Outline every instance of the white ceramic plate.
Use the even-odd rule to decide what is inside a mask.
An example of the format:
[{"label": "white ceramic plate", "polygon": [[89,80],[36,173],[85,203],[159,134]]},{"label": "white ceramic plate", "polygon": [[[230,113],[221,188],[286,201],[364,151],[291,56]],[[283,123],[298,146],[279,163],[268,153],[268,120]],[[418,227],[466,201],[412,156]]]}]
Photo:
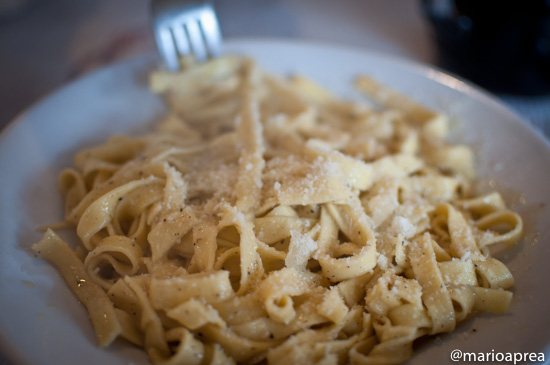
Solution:
[{"label": "white ceramic plate", "polygon": [[[165,112],[161,101],[146,88],[147,73],[159,62],[155,55],[147,55],[94,73],[60,90],[25,112],[0,135],[0,352],[13,364],[111,364],[149,363],[143,351],[121,341],[106,350],[99,350],[85,310],[77,301],[54,269],[47,263],[35,257],[29,246],[41,237],[35,227],[62,219],[62,203],[57,190],[57,176],[62,168],[71,165],[74,151],[101,141],[116,132],[136,134],[150,128],[153,121]],[[448,363],[452,349],[476,352],[543,352],[550,358],[550,295],[546,277],[550,275],[550,195],[548,187],[550,180],[550,146],[531,127],[489,95],[456,79],[426,67],[363,51],[306,43],[249,40],[228,42],[225,51],[248,54],[258,60],[265,69],[279,74],[300,73],[312,78],[342,97],[358,98],[350,84],[357,73],[367,73],[435,109],[448,111],[456,122],[455,139],[475,145],[483,189],[493,185],[503,192],[508,203],[522,214],[526,222],[526,238],[516,248],[500,253],[499,257],[510,267],[516,279],[515,295],[510,313],[505,315],[484,314],[461,325],[455,333],[424,341],[419,346],[411,364]]]}]

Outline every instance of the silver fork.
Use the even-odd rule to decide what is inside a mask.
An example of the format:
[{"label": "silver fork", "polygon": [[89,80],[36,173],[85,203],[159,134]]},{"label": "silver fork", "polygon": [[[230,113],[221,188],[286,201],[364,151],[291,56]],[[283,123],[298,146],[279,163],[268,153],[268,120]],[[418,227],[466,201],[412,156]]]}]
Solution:
[{"label": "silver fork", "polygon": [[222,38],[215,11],[211,2],[196,0],[192,1],[186,0],[152,0],[152,19],[155,38],[160,53],[168,69],[176,72],[180,67],[179,57],[192,54],[196,61],[203,62],[209,58],[219,56]]}]

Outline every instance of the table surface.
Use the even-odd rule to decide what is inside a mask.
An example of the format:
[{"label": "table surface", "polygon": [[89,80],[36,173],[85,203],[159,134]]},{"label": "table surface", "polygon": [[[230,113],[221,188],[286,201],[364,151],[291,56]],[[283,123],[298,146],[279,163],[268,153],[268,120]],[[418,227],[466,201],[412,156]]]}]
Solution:
[{"label": "table surface", "polygon": [[[15,14],[7,15],[0,2],[0,131],[18,114],[54,90],[95,69],[154,49],[149,16],[149,0],[51,0],[47,1],[27,0],[28,5]],[[429,25],[422,14],[419,1],[413,0],[241,0],[220,0],[215,2],[223,33],[225,38],[254,37],[312,40],[360,47],[427,64],[436,65],[437,51]],[[550,139],[550,96],[527,97],[496,95]],[[0,354],[0,365],[8,363]]]}]

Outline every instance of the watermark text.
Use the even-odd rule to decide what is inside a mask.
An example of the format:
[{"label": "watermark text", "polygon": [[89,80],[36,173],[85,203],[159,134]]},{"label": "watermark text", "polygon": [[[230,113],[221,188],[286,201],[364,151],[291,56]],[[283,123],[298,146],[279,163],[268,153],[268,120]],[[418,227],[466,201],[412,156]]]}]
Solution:
[{"label": "watermark text", "polygon": [[545,360],[545,353],[526,352],[522,353],[518,352],[498,352],[493,349],[489,352],[467,352],[456,349],[450,352],[450,359],[455,362],[503,362],[517,364],[527,362],[535,363],[538,362],[543,363]]}]

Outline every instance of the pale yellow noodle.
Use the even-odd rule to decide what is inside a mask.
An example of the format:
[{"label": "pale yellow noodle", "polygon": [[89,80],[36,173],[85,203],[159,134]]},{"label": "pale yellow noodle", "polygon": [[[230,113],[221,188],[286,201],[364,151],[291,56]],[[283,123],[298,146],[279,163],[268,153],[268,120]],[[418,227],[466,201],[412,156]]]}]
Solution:
[{"label": "pale yellow noodle", "polygon": [[514,244],[522,237],[522,217],[508,209],[497,191],[481,196],[471,195],[475,166],[471,148],[446,142],[449,119],[364,75],[359,77],[356,84],[375,104],[340,100],[312,81],[299,75],[286,80],[263,72],[251,59],[233,56],[194,65],[177,74],[158,72],[152,74],[152,89],[165,95],[172,111],[153,133],[139,137],[115,136],[103,145],[78,152],[74,167],[61,173],[60,188],[66,202],[65,221],[77,230],[83,261],[50,229],[33,248],[56,266],[75,295],[86,306],[102,348],[119,336],[145,349],[155,364],[398,364],[412,358],[414,341],[420,337],[453,331],[460,322],[479,311],[506,312],[512,304],[514,278],[503,262],[489,256],[488,246],[499,243]]}]

